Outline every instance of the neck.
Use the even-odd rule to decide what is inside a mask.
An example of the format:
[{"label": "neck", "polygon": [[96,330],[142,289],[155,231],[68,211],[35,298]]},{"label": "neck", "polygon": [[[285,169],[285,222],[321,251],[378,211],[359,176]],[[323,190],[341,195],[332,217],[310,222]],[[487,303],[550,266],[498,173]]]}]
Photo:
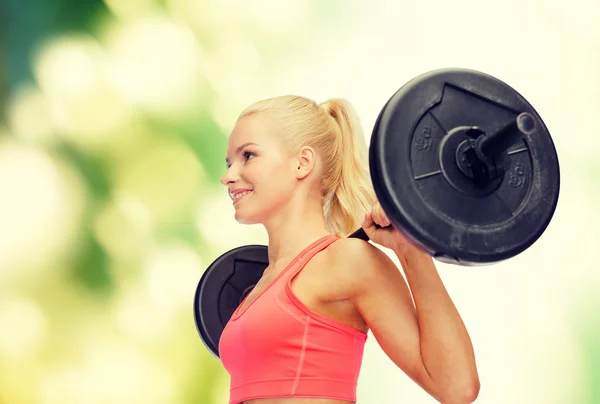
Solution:
[{"label": "neck", "polygon": [[275,216],[267,223],[265,223],[265,228],[268,234],[268,246],[269,266],[273,271],[278,272],[285,266],[303,250],[318,239],[333,234],[327,230],[324,218],[322,207],[319,203],[314,203],[309,206],[305,206],[303,209],[291,208]]}]

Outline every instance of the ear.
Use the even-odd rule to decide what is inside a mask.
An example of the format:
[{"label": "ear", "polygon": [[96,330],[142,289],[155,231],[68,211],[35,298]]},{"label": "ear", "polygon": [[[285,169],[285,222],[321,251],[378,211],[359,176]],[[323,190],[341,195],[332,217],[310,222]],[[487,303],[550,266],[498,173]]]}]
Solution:
[{"label": "ear", "polygon": [[297,164],[296,169],[296,176],[298,179],[302,179],[309,175],[315,167],[316,163],[317,155],[312,147],[304,146],[298,154],[295,160]]}]

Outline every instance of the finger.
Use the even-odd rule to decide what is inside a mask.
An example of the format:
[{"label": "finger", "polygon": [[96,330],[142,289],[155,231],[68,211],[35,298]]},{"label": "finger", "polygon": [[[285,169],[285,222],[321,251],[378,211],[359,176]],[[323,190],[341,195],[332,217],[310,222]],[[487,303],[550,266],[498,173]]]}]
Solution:
[{"label": "finger", "polygon": [[390,225],[391,224],[387,216],[383,210],[383,209],[379,203],[378,203],[373,207],[374,213],[374,219],[377,224],[382,227],[386,227]]},{"label": "finger", "polygon": [[385,227],[386,225],[386,221],[387,219],[382,209],[380,204],[378,202],[377,207],[376,205],[374,209],[375,211],[376,221],[380,226]]},{"label": "finger", "polygon": [[371,212],[366,212],[364,218],[362,226],[363,228],[367,229],[373,226],[374,226],[374,221]]},{"label": "finger", "polygon": [[378,208],[380,212],[380,215],[382,219],[386,224],[386,226],[389,226],[391,223],[388,216],[382,206],[379,203]]},{"label": "finger", "polygon": [[381,206],[381,205],[379,206],[380,212],[380,216],[384,224],[384,226],[390,226],[391,224],[391,223],[387,215]]},{"label": "finger", "polygon": [[363,223],[362,227],[366,234],[372,239],[377,231],[377,226],[373,219],[372,214],[372,212],[367,212],[363,221]]},{"label": "finger", "polygon": [[382,221],[380,215],[380,206],[378,201],[376,201],[372,206],[371,211],[371,215],[374,222],[380,226],[381,226]]}]

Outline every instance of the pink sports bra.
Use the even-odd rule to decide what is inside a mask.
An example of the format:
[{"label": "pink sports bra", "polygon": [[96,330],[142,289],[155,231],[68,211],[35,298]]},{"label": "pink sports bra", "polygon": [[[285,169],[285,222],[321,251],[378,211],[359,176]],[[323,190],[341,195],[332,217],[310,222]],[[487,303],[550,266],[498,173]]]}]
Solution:
[{"label": "pink sports bra", "polygon": [[261,398],[306,397],[337,399],[356,402],[356,390],[367,334],[346,325],[313,312],[302,303],[293,293],[290,286],[292,280],[313,256],[337,240],[339,236],[329,235],[314,242],[304,250],[241,312],[242,302],[226,326],[221,336],[219,346],[220,359],[230,376],[230,404],[237,404],[246,400]]}]

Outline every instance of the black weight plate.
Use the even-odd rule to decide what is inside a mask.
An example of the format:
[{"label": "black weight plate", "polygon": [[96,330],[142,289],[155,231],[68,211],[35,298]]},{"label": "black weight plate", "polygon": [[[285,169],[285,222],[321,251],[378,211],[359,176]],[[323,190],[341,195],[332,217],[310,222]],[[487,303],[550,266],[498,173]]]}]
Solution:
[{"label": "black weight plate", "polygon": [[[509,85],[487,74],[467,69],[443,69],[430,72],[411,80],[392,96],[380,113],[371,138],[369,162],[371,174],[378,200],[394,225],[398,228],[416,245],[441,261],[464,265],[490,264],[510,258],[529,248],[546,229],[554,213],[558,201],[560,181],[558,157],[551,136],[541,118],[531,105]],[[483,194],[470,194],[451,182],[441,168],[443,158],[439,148],[444,142],[455,141],[447,134],[456,132],[457,128],[476,126],[486,133],[491,134],[503,127],[522,112],[530,112],[536,121],[536,129],[508,151],[509,167],[505,175]]]},{"label": "black weight plate", "polygon": [[236,248],[221,255],[208,267],[201,277],[196,289],[194,300],[194,316],[197,329],[203,342],[213,355],[219,358],[218,346],[221,335],[227,323],[241,302],[257,283],[268,265],[268,247],[261,245],[250,245]]}]

